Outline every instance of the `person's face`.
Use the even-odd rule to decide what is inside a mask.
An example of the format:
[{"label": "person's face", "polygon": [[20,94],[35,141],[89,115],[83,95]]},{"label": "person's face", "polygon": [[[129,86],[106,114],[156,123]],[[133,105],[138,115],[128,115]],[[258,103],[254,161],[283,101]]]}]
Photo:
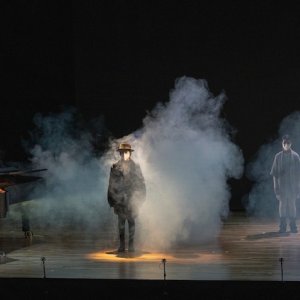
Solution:
[{"label": "person's face", "polygon": [[283,150],[286,151],[290,150],[291,146],[291,142],[287,141],[283,141],[282,144]]},{"label": "person's face", "polygon": [[130,159],[131,155],[131,152],[127,150],[122,150],[124,151],[120,151],[120,153],[121,159],[126,161]]}]

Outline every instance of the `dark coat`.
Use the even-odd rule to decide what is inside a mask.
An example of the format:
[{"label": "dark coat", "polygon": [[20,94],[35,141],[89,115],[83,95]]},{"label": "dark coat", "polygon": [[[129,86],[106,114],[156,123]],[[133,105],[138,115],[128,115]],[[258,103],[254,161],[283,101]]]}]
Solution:
[{"label": "dark coat", "polygon": [[112,165],[110,172],[108,191],[108,202],[110,206],[114,208],[114,212],[118,215],[121,215],[125,217],[137,217],[139,209],[141,205],[145,200],[146,194],[146,189],[143,175],[142,174],[140,166],[131,159],[127,161],[119,160],[118,162]]},{"label": "dark coat", "polygon": [[294,198],[298,198],[300,191],[300,159],[298,154],[295,151],[291,150],[287,153],[281,151],[275,155],[275,156],[270,174],[276,178],[275,194],[281,196],[286,196]]}]

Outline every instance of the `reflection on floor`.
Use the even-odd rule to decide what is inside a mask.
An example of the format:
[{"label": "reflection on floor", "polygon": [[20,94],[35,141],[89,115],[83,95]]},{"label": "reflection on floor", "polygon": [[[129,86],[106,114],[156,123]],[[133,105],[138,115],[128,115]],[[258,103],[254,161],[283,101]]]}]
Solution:
[{"label": "reflection on floor", "polygon": [[133,253],[129,252],[119,253],[115,251],[117,245],[111,239],[111,233],[107,232],[101,235],[86,236],[75,230],[67,229],[60,235],[50,230],[46,232],[36,231],[31,241],[25,240],[20,228],[11,223],[1,220],[0,245],[0,278],[72,278],[107,279],[161,279],[166,278],[170,280],[227,280],[298,281],[300,277],[300,234],[280,234],[276,232],[277,224],[275,220],[262,220],[246,217],[242,212],[233,214],[225,221],[219,237],[214,243],[189,247],[178,247],[169,251],[157,251],[146,249],[138,249]]}]

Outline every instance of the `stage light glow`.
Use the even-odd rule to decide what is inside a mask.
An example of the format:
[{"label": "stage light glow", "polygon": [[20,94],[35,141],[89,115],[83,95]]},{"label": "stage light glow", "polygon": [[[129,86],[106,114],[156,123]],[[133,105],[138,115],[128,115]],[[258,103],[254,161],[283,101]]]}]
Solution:
[{"label": "stage light glow", "polygon": [[101,251],[87,254],[87,259],[100,261],[121,262],[156,262],[154,261],[160,262],[165,259],[170,263],[182,264],[209,263],[215,263],[219,262],[224,258],[222,253],[218,252],[208,252],[204,253],[198,252],[187,252],[183,253],[181,252],[177,253],[155,252],[145,252],[129,253],[127,252],[123,253],[119,253],[111,251]]}]

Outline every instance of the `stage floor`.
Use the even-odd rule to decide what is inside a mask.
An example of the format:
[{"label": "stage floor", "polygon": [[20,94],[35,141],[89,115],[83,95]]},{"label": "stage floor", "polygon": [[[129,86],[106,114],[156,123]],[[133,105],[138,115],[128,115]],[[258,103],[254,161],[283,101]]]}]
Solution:
[{"label": "stage floor", "polygon": [[[112,241],[110,232],[98,232],[88,236],[77,230],[71,230],[59,232],[49,230],[45,231],[35,231],[32,240],[25,239],[19,225],[6,219],[0,219],[0,278],[30,278],[105,279],[144,279],[159,280],[164,279],[164,265],[166,279],[175,280],[211,280],[296,281],[300,280],[300,235],[288,233],[281,235],[277,233],[278,225],[276,220],[265,220],[247,217],[243,212],[233,212],[224,223],[219,237],[216,242],[198,246],[177,248],[170,252],[152,252],[142,249],[133,254],[127,254],[119,255],[113,252],[118,241]],[[166,260],[165,265],[162,259]]]}]

